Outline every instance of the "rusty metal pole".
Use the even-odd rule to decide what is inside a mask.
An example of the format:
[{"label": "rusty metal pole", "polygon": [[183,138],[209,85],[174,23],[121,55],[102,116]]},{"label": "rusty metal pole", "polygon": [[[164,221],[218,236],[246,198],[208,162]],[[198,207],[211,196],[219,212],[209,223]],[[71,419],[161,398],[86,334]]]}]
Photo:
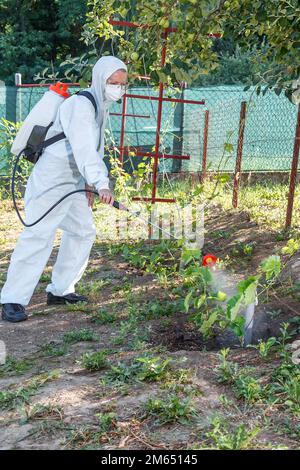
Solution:
[{"label": "rusty metal pole", "polygon": [[[153,167],[152,182],[152,195],[151,193],[152,201],[152,206],[156,201],[157,182],[158,170],[159,158],[160,136],[162,116],[163,100],[164,88],[164,84],[160,81],[159,88],[159,98],[157,114],[157,126],[156,130],[155,151]],[[167,43],[168,31],[166,28],[163,33],[163,40],[161,60],[161,67],[164,67],[166,62],[166,57]],[[153,231],[152,226],[149,225],[148,232],[149,238],[152,238]]]},{"label": "rusty metal pole", "polygon": [[290,175],[290,179],[288,199],[285,228],[287,229],[291,227],[293,208],[295,191],[297,175],[299,157],[300,141],[300,104],[298,108],[296,128],[292,162]]},{"label": "rusty metal pole", "polygon": [[[155,151],[154,162],[153,166],[152,187],[152,203],[154,204],[155,202],[157,186],[157,176],[158,172],[159,156],[160,136],[162,116],[163,98],[164,88],[164,84],[160,81],[159,88],[159,98],[157,114],[157,125],[156,132]],[[164,67],[166,62],[166,55],[167,43],[168,31],[169,30],[165,29],[163,35],[163,41],[161,61],[161,67]]]},{"label": "rusty metal pole", "polygon": [[204,129],[203,144],[203,148],[202,167],[201,176],[200,180],[202,184],[203,183],[205,179],[206,175],[207,157],[208,136],[209,116],[209,110],[206,110],[205,113]]},{"label": "rusty metal pole", "polygon": [[244,133],[245,128],[246,110],[246,103],[244,100],[241,104],[240,117],[239,125],[238,142],[237,151],[236,164],[234,176],[234,182],[233,193],[232,204],[235,209],[238,205],[238,193],[240,180],[241,168],[242,155],[243,151]]}]

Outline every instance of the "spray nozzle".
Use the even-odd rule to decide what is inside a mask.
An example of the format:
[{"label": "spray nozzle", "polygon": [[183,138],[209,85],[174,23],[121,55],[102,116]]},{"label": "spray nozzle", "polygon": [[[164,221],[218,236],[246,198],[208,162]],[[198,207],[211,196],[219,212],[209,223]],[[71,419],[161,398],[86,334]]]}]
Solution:
[{"label": "spray nozzle", "polygon": [[217,262],[217,257],[214,255],[210,253],[209,253],[205,255],[202,260],[202,265],[205,266],[211,267],[215,265]]}]

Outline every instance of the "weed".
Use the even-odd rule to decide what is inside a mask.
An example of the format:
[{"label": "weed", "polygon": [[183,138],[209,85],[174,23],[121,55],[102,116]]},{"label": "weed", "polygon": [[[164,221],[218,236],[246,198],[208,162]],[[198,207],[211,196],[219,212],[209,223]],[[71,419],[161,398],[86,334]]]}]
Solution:
[{"label": "weed", "polygon": [[158,424],[162,425],[167,423],[178,422],[182,424],[186,424],[193,418],[197,415],[195,408],[191,404],[190,398],[182,398],[177,395],[173,394],[165,399],[158,398],[154,397],[150,397],[147,401],[145,405],[145,412],[147,417],[155,417]]},{"label": "weed", "polygon": [[202,445],[201,448],[209,448],[223,450],[241,450],[248,449],[253,442],[253,441],[261,430],[257,427],[251,430],[248,430],[245,424],[241,424],[232,429],[226,421],[221,419],[217,417],[213,419],[212,424],[212,429],[206,432],[205,436],[211,444],[207,447]]},{"label": "weed", "polygon": [[37,420],[41,420],[46,418],[52,420],[63,420],[63,409],[59,406],[55,406],[51,404],[45,404],[37,403],[37,404],[25,406],[21,411],[22,415],[21,424],[25,424],[31,421]]},{"label": "weed", "polygon": [[229,384],[234,383],[238,374],[239,370],[238,364],[228,361],[228,358],[230,351],[229,347],[225,349],[222,349],[218,355],[219,359],[221,360],[221,364],[219,366],[217,371],[218,373],[218,381],[222,383],[226,383]]},{"label": "weed", "polygon": [[29,402],[29,398],[34,394],[34,389],[33,389],[29,387],[20,387],[12,391],[8,390],[0,391],[0,409],[6,409],[10,410],[24,403],[28,403]]},{"label": "weed", "polygon": [[83,367],[90,371],[96,371],[100,370],[104,368],[108,365],[107,358],[108,351],[99,351],[97,352],[88,352],[84,354],[83,355],[81,360]]},{"label": "weed", "polygon": [[254,403],[264,398],[265,394],[265,391],[256,379],[250,375],[252,368],[244,368],[238,375],[235,380],[233,388],[236,394],[237,398],[243,398],[246,402],[250,403]]},{"label": "weed", "polygon": [[98,339],[94,332],[92,330],[86,329],[74,329],[64,334],[63,339],[65,343],[70,344],[68,343],[73,343],[87,341],[94,341]]},{"label": "weed", "polygon": [[47,382],[53,380],[57,379],[60,375],[58,371],[51,371],[51,372],[43,374],[38,375],[27,381],[27,385],[13,388],[14,389],[4,390],[0,391],[0,409],[13,409],[17,406],[28,403],[31,396],[35,394],[36,390]]},{"label": "weed", "polygon": [[141,315],[146,319],[158,318],[166,316],[171,316],[182,310],[183,305],[182,300],[169,302],[167,301],[154,300],[147,303],[141,312]]},{"label": "weed", "polygon": [[83,302],[71,303],[67,303],[65,306],[65,310],[72,312],[90,312],[91,308],[87,303],[88,302],[81,301]]},{"label": "weed", "polygon": [[96,280],[91,282],[87,284],[88,283],[81,284],[78,288],[78,292],[82,295],[90,295],[99,293],[103,288],[104,287],[109,285],[111,280],[107,279],[99,279],[101,280]]},{"label": "weed", "polygon": [[119,362],[116,366],[112,365],[106,376],[106,379],[111,382],[130,382],[134,380],[141,381],[146,381],[150,382],[157,381],[164,379],[167,375],[170,370],[169,361],[171,360],[167,359],[163,360],[159,357],[141,357],[135,358],[132,363],[128,365],[124,363]]},{"label": "weed", "polygon": [[2,376],[6,374],[12,375],[13,374],[20,375],[25,373],[32,368],[33,364],[33,360],[31,359],[26,358],[19,360],[15,358],[12,356],[7,356],[5,365],[1,366],[0,367],[0,376]]},{"label": "weed", "polygon": [[41,352],[42,356],[47,357],[54,357],[61,356],[65,355],[68,351],[68,350],[67,346],[63,344],[64,345],[57,344],[53,342],[48,342],[50,343],[47,343],[41,347]]},{"label": "weed", "polygon": [[109,412],[107,413],[98,413],[95,415],[98,419],[99,425],[99,431],[101,434],[105,434],[111,430],[116,424],[116,420],[117,414],[113,412]]},{"label": "weed", "polygon": [[277,342],[276,338],[275,337],[271,337],[266,341],[260,340],[258,344],[259,345],[251,346],[258,350],[261,358],[266,359],[268,358],[272,349]]},{"label": "weed", "polygon": [[112,314],[108,312],[108,311],[104,309],[100,309],[99,311],[91,313],[90,318],[91,322],[101,325],[112,323],[116,321],[116,317]]}]

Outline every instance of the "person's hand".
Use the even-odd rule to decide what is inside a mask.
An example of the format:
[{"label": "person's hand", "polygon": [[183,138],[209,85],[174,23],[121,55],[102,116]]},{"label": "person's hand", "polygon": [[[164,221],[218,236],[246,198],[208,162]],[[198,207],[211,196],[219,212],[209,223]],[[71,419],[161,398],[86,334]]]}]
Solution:
[{"label": "person's hand", "polygon": [[114,198],[110,190],[106,189],[102,189],[100,190],[99,191],[99,195],[101,202],[112,205],[114,201]]},{"label": "person's hand", "polygon": [[[93,208],[94,202],[94,193],[88,192],[86,192],[86,196],[88,201],[88,206],[92,208]],[[86,184],[85,187],[86,190],[92,190],[92,187]]]}]

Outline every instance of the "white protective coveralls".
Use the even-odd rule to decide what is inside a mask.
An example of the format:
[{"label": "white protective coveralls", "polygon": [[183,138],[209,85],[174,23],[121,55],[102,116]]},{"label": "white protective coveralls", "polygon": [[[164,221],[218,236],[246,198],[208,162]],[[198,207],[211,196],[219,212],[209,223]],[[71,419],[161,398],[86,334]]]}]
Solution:
[{"label": "white protective coveralls", "polygon": [[[86,183],[98,189],[109,189],[108,169],[103,161],[104,151],[104,131],[109,107],[112,102],[107,100],[104,93],[106,81],[118,69],[128,69],[120,59],[110,56],[104,56],[98,60],[93,69],[91,87],[86,90],[93,94],[97,104],[96,116],[94,106],[86,97],[73,95],[60,106],[54,123],[47,133],[47,139],[64,131],[66,138],[46,148],[33,170],[28,181],[24,198],[25,206],[26,222],[30,223],[38,218],[63,195],[76,189],[84,189]],[[16,303],[24,306],[28,304],[51,253],[57,228],[64,230],[56,262],[53,268],[51,283],[47,286],[46,291],[58,296],[63,296],[74,292],[76,284],[81,277],[86,267],[91,249],[96,236],[96,230],[93,222],[92,211],[88,204],[86,193],[78,193],[67,198],[35,226],[25,228],[19,238],[11,258],[6,281],[1,293],[1,303]]]}]

